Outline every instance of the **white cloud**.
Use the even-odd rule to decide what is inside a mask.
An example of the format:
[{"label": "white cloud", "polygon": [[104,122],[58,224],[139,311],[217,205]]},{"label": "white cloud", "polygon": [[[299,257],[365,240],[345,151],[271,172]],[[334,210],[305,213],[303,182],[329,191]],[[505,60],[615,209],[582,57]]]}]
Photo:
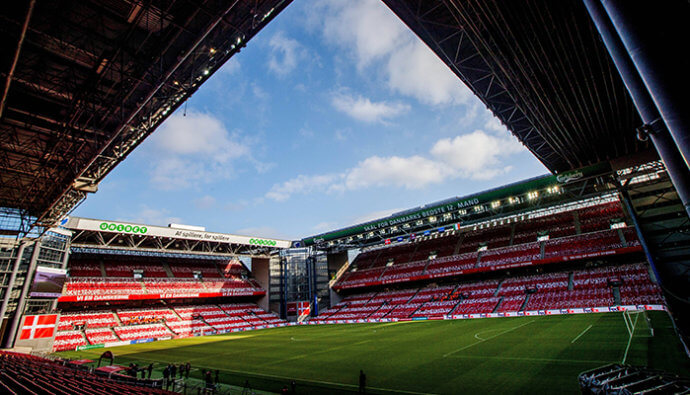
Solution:
[{"label": "white cloud", "polygon": [[233,202],[229,202],[224,205],[223,204],[223,209],[229,211],[239,211],[243,210],[249,206],[248,202],[243,200],[239,200],[241,201]]},{"label": "white cloud", "polygon": [[408,29],[387,9],[383,3],[377,0],[351,1],[332,1],[321,2],[313,11],[323,23],[321,26],[326,40],[344,47],[349,50],[356,59],[360,68],[369,65],[374,61],[386,57],[398,45]]},{"label": "white cloud", "polygon": [[180,217],[170,216],[168,209],[155,209],[145,205],[141,205],[139,211],[131,214],[129,216],[116,219],[117,221],[130,222],[148,225],[166,226],[171,223],[182,223],[183,221]]},{"label": "white cloud", "polygon": [[360,96],[356,97],[340,92],[333,95],[331,101],[334,108],[358,120],[371,123],[379,122],[383,122],[388,119],[395,117],[409,110],[409,106],[402,103],[374,102],[367,98]]},{"label": "white cloud", "polygon": [[339,174],[315,175],[301,175],[283,183],[274,185],[264,197],[278,201],[284,201],[297,194],[345,192],[375,187],[389,187],[411,189],[418,189],[460,178],[479,180],[490,179],[510,171],[513,167],[503,163],[507,158],[526,149],[516,139],[508,135],[498,136],[492,135],[480,130],[452,138],[439,139],[431,148],[428,155],[398,156],[381,157],[375,156],[364,159],[355,166]]},{"label": "white cloud", "polygon": [[294,194],[298,193],[303,194],[308,194],[315,191],[324,189],[333,184],[338,177],[335,175],[330,175],[320,175],[312,176],[300,175],[281,184],[275,184],[268,193],[266,193],[265,197],[276,201],[284,201]]},{"label": "white cloud", "polygon": [[321,222],[312,227],[312,230],[316,232],[325,232],[336,228],[337,224],[336,222],[330,222],[324,221],[326,222]]},{"label": "white cloud", "polygon": [[519,152],[525,149],[516,139],[508,137],[504,138],[490,135],[479,129],[471,133],[459,136],[452,139],[447,138],[437,141],[431,149],[431,154],[439,161],[452,167],[459,176],[472,179],[487,179],[492,178],[501,173],[501,169],[506,168],[500,166],[501,159],[512,154]]},{"label": "white cloud", "polygon": [[320,3],[311,9],[308,18],[311,23],[319,26],[326,41],[341,47],[354,59],[360,72],[370,74],[372,69],[383,72],[389,89],[395,92],[412,97],[423,103],[434,105],[443,105],[465,103],[472,96],[471,92],[432,50],[427,47],[402,21],[379,0],[354,0],[346,1],[328,0]]},{"label": "white cloud", "polygon": [[260,101],[266,101],[270,98],[269,97],[268,93],[262,88],[258,85],[254,83],[251,84],[252,92],[255,98]]},{"label": "white cloud", "polygon": [[348,128],[345,128],[341,129],[337,129],[334,133],[334,138],[338,141],[346,141],[350,138],[352,134],[352,130]]},{"label": "white cloud", "polygon": [[186,116],[179,112],[172,115],[150,138],[157,155],[152,155],[153,161],[150,171],[152,183],[160,189],[168,190],[188,188],[200,184],[230,178],[234,173],[233,162],[241,158],[251,158],[251,151],[249,146],[239,135],[228,132],[220,120],[209,114],[193,111],[187,111]]},{"label": "white cloud", "polygon": [[451,70],[423,43],[414,36],[414,40],[409,40],[408,44],[402,46],[392,52],[387,65],[388,84],[391,90],[416,98],[421,102],[432,105],[455,104],[466,103],[474,95]]},{"label": "white cloud", "polygon": [[441,163],[420,156],[402,157],[395,156],[389,157],[383,157],[373,156],[361,162],[355,167],[347,172],[344,183],[345,188],[349,190],[361,189],[376,186],[388,186],[403,187],[407,189],[417,189],[441,182],[447,175]]},{"label": "white cloud", "polygon": [[237,136],[231,136],[220,120],[209,114],[189,111],[184,115],[178,112],[169,118],[151,138],[159,148],[171,154],[190,155],[198,154],[208,156],[219,162],[226,162],[231,159],[247,155],[249,151],[248,147],[237,141]]},{"label": "white cloud", "polygon": [[351,221],[347,222],[353,224],[358,224],[367,222],[378,219],[387,217],[397,212],[405,210],[401,208],[395,208],[393,209],[381,210],[367,213],[363,215],[356,217]]},{"label": "white cloud", "polygon": [[487,110],[487,120],[484,125],[484,129],[495,132],[504,132],[508,129],[501,123],[502,122]]},{"label": "white cloud", "polygon": [[241,67],[240,63],[237,59],[237,57],[231,57],[219,70],[220,73],[227,75],[232,75],[240,71]]},{"label": "white cloud", "polygon": [[306,56],[306,51],[299,42],[291,38],[285,36],[284,32],[278,32],[273,35],[269,41],[269,45],[271,49],[269,56],[269,69],[278,75],[283,76],[288,74],[294,70],[297,66],[299,61]]},{"label": "white cloud", "polygon": [[202,209],[207,209],[211,208],[216,205],[216,200],[213,196],[207,195],[204,196],[197,199],[195,199],[193,203],[194,203],[195,207]]},{"label": "white cloud", "polygon": [[263,238],[277,239],[290,240],[297,239],[286,234],[279,230],[269,226],[262,226],[258,227],[250,227],[239,229],[233,232],[235,234],[247,236],[251,236]]}]

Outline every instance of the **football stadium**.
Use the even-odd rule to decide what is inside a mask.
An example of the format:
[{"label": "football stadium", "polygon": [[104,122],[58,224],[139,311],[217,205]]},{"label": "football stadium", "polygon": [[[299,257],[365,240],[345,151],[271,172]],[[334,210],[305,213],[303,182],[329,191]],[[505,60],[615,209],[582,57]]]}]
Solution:
[{"label": "football stadium", "polygon": [[[176,112],[186,115],[193,94],[202,95],[225,64],[280,46],[285,53],[299,45],[277,33],[267,46],[256,38],[294,8],[312,6],[286,0],[102,0],[70,1],[24,0],[6,3],[2,10],[0,138],[0,392],[11,394],[202,394],[403,394],[504,393],[690,394],[690,314],[690,116],[682,98],[687,86],[690,5],[686,1],[562,0],[368,0],[390,14],[452,74],[452,83],[466,88],[548,172],[542,175],[476,188],[435,202],[418,198],[416,205],[338,226],[293,220],[303,231],[300,237],[275,237],[259,230],[233,232],[172,222],[122,219],[113,208],[88,217],[75,212],[83,202],[98,199],[98,190],[151,142]],[[337,6],[360,20],[371,17],[346,0]],[[349,30],[323,17],[324,31]],[[289,113],[261,113],[282,123]],[[359,193],[374,207],[375,196],[360,188]],[[300,192],[334,196],[305,185]],[[373,127],[388,128],[392,121],[384,119]],[[219,176],[216,183],[236,182]],[[386,196],[390,208],[397,196]],[[214,217],[231,216],[219,209]],[[370,36],[369,43],[388,38]]]}]

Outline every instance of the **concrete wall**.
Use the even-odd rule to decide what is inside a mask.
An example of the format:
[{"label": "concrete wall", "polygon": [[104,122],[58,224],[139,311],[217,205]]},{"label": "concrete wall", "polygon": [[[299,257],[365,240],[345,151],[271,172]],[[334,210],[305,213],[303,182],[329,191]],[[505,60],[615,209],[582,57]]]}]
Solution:
[{"label": "concrete wall", "polygon": [[327,255],[327,259],[329,276],[329,280],[331,280],[337,271],[344,265],[348,262],[348,257],[347,250],[339,253],[329,254]]},{"label": "concrete wall", "polygon": [[257,303],[263,310],[269,311],[270,287],[270,281],[269,258],[252,258],[251,264],[252,268],[252,275],[262,287],[262,288],[266,290],[266,295],[257,301]]},{"label": "concrete wall", "polygon": [[[347,250],[342,252],[333,254],[327,254],[327,260],[329,276],[329,281],[333,279],[333,277],[342,267],[348,263],[348,254]],[[331,287],[329,290],[329,308],[335,305],[341,301],[341,296],[335,292]]]},{"label": "concrete wall", "polygon": [[53,336],[48,338],[30,339],[20,340],[20,338],[25,315],[24,317],[23,315],[20,321],[20,325],[17,331],[14,347],[19,348],[30,348],[31,352],[44,353],[51,353],[55,336],[57,332],[57,324],[59,321],[59,315],[57,315],[55,326],[55,330],[53,332]]}]

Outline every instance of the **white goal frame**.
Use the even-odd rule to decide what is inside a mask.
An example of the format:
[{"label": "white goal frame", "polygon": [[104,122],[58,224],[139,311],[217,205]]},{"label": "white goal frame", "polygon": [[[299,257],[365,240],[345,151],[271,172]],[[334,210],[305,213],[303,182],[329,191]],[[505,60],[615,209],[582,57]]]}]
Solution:
[{"label": "white goal frame", "polygon": [[[624,320],[629,337],[623,358],[621,363],[625,363],[633,337],[644,337],[646,338],[655,336],[651,321],[646,310],[625,310],[622,315]],[[641,319],[644,321],[639,321]]]}]

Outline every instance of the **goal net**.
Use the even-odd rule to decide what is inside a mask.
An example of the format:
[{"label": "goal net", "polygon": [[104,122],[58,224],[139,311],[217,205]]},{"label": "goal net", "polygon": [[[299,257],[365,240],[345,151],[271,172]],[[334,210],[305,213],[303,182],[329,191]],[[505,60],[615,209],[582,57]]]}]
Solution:
[{"label": "goal net", "polygon": [[629,336],[631,337],[653,337],[654,335],[653,329],[650,318],[649,318],[646,310],[627,310],[623,312],[623,316]]},{"label": "goal net", "polygon": [[649,317],[646,310],[627,310],[623,312],[623,317],[629,337],[625,351],[621,363],[625,363],[627,359],[630,348],[634,338],[644,338],[653,337],[654,333],[650,318]]}]

